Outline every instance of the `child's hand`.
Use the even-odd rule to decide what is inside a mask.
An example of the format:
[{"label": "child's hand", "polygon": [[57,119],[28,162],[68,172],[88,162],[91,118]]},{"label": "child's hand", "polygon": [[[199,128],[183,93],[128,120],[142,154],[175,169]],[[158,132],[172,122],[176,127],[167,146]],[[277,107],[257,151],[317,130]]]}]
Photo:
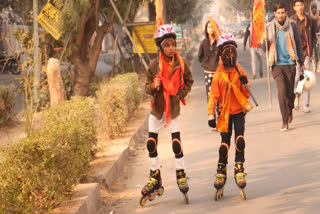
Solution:
[{"label": "child's hand", "polygon": [[243,75],[241,75],[240,78],[240,82],[244,85],[248,83],[247,77]]},{"label": "child's hand", "polygon": [[214,128],[216,128],[216,118],[215,120],[213,115],[209,115],[208,118],[208,123],[209,127]]},{"label": "child's hand", "polygon": [[161,86],[161,78],[155,78],[154,83],[155,88],[157,88]]}]

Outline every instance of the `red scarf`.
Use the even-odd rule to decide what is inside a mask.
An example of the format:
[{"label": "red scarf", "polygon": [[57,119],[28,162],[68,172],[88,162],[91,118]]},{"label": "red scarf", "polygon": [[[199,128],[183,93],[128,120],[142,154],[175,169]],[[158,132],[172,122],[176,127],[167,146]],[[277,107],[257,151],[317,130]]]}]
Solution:
[{"label": "red scarf", "polygon": [[[165,104],[164,108],[166,120],[165,128],[171,119],[170,112],[170,96],[175,96],[178,94],[179,90],[183,88],[185,86],[183,78],[184,70],[184,62],[183,60],[177,52],[175,52],[175,55],[178,60],[179,64],[178,68],[172,71],[168,67],[168,63],[164,60],[164,56],[160,51],[159,60],[159,74],[154,78],[161,78],[161,82],[163,89],[163,93]],[[185,106],[185,102],[183,98],[182,97],[181,101]]]}]

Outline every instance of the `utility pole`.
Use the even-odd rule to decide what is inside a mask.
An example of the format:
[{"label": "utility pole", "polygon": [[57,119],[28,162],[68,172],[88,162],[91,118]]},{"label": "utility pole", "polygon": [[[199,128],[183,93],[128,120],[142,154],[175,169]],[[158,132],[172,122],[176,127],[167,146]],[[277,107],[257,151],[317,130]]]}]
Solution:
[{"label": "utility pole", "polygon": [[167,20],[166,7],[166,2],[167,4],[166,0],[164,0],[162,1],[163,13],[163,24],[167,24]]},{"label": "utility pole", "polygon": [[33,101],[35,105],[35,110],[38,107],[40,98],[40,72],[41,60],[39,50],[39,32],[38,23],[36,19],[38,15],[38,0],[33,0],[33,18],[34,38],[34,86],[33,97],[34,97]]}]

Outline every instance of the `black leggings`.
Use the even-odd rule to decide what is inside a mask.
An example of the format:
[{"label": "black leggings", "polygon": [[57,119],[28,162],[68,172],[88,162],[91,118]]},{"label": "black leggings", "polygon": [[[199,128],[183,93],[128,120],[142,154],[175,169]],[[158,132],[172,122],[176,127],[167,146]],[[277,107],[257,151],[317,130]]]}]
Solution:
[{"label": "black leggings", "polygon": [[227,164],[228,162],[228,153],[230,146],[231,139],[232,133],[232,126],[234,126],[235,138],[235,162],[244,162],[245,160],[244,156],[245,142],[244,138],[245,122],[245,114],[243,113],[238,113],[240,114],[230,115],[229,117],[228,132],[221,132],[221,145],[219,151],[219,163],[222,163]]}]

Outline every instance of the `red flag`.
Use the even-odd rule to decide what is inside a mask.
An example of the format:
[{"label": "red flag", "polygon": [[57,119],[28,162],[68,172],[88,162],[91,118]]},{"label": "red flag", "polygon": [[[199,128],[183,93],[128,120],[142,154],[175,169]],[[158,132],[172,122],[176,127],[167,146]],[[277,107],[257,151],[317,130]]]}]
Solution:
[{"label": "red flag", "polygon": [[208,16],[210,22],[214,30],[215,38],[218,42],[219,39],[219,36],[222,34],[217,24],[211,17],[212,16]]},{"label": "red flag", "polygon": [[263,38],[263,34],[265,30],[265,25],[264,12],[265,0],[254,0],[253,9],[253,16],[252,27],[254,30],[253,34],[255,31],[256,38],[258,42],[262,43]]},{"label": "red flag", "polygon": [[156,20],[155,31],[157,31],[158,27],[162,25],[163,23],[163,9],[162,0],[155,0],[154,5],[155,3],[156,15]]}]

